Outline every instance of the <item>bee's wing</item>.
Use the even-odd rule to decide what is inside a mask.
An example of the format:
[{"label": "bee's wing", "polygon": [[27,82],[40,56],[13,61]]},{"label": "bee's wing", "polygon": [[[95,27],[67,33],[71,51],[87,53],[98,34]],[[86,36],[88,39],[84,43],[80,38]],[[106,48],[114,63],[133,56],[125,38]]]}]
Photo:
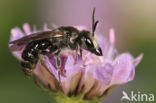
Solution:
[{"label": "bee's wing", "polygon": [[57,37],[61,37],[64,36],[62,32],[54,31],[43,31],[35,33],[34,33],[23,37],[17,40],[13,41],[12,41],[8,44],[15,44],[19,45],[26,44],[32,41],[42,39],[51,38],[55,37],[53,38]]},{"label": "bee's wing", "polygon": [[59,31],[53,30],[49,31],[43,31],[31,34],[23,37],[17,40],[9,42],[9,43],[11,46],[10,45],[9,50],[14,51],[20,50],[23,45],[26,45],[32,41],[41,39],[45,39],[48,38],[46,39],[53,38],[57,38],[65,36],[64,35],[64,33]]}]

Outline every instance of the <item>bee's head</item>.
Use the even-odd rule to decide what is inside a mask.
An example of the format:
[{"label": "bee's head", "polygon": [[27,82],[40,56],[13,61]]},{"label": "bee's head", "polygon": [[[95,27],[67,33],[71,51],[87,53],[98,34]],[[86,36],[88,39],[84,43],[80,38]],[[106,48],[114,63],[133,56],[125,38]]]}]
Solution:
[{"label": "bee's head", "polygon": [[92,32],[86,31],[84,30],[80,32],[79,44],[81,48],[85,49],[99,56],[102,56],[102,51],[95,37],[94,33],[96,29],[96,27],[98,23],[98,21],[95,22],[94,17],[95,12],[95,8],[93,9],[92,18]]},{"label": "bee's head", "polygon": [[102,51],[95,37],[91,32],[83,30],[83,31],[80,32],[80,34],[79,43],[80,47],[93,53],[99,56],[102,56]]}]

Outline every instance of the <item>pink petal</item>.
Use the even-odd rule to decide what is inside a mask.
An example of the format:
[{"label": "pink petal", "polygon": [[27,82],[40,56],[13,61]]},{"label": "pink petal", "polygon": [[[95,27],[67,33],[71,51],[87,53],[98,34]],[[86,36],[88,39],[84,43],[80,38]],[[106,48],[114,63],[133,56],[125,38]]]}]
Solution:
[{"label": "pink petal", "polygon": [[36,25],[33,25],[33,32],[32,30],[33,33],[37,32],[37,28]]},{"label": "pink petal", "polygon": [[93,87],[96,83],[96,81],[94,75],[94,71],[95,67],[94,69],[95,65],[90,64],[90,65],[84,67],[83,69],[83,73],[82,78],[80,82],[80,85],[78,89],[78,92],[81,93],[85,94],[89,92]]},{"label": "pink petal", "polygon": [[106,54],[109,48],[109,44],[108,41],[103,37],[105,36],[101,36],[104,34],[99,35],[101,34],[96,34],[96,37],[99,44],[102,50],[103,54],[103,56],[104,56],[108,55]]},{"label": "pink petal", "polygon": [[13,41],[19,39],[25,35],[21,30],[21,28],[20,30],[17,26],[16,28],[11,29],[11,32],[10,41]]},{"label": "pink petal", "polygon": [[50,57],[44,56],[44,62],[49,71],[58,79],[56,80],[60,80],[58,78],[58,73],[54,65],[52,64],[50,59],[48,58]]},{"label": "pink petal", "polygon": [[58,90],[59,86],[58,87],[59,84],[57,80],[54,75],[49,72],[46,66],[42,64],[40,60],[39,60],[36,66],[34,71],[34,75],[38,77],[38,79],[40,79],[44,85],[49,87],[49,85],[51,90],[52,88],[52,91],[58,91],[59,89]]},{"label": "pink petal", "polygon": [[47,24],[45,23],[43,26],[43,30],[47,31],[48,30],[52,30],[50,29],[49,29]]},{"label": "pink petal", "polygon": [[29,24],[28,23],[24,23],[26,24],[23,24],[23,28],[26,35],[32,34],[31,33],[31,29]]},{"label": "pink petal", "polygon": [[[140,54],[138,57],[133,60],[133,63],[135,67],[140,63],[143,57],[143,54]],[[135,75],[135,69],[132,69],[132,70],[129,76],[128,81],[132,81]]]},{"label": "pink petal", "polygon": [[[61,55],[60,53],[61,65],[61,80],[62,82],[66,80],[66,79],[70,77],[70,78],[78,72],[81,68],[80,66],[82,66],[82,59],[78,56],[77,64],[75,64],[75,56],[76,55],[72,54],[76,52],[72,52],[71,54],[67,51],[62,51]],[[46,65],[51,73],[53,73],[58,80],[58,73],[56,63],[56,61],[53,55],[49,55],[51,56],[46,57],[48,56],[43,57],[45,58],[44,59]]]},{"label": "pink petal", "polygon": [[66,72],[65,75],[67,75],[63,77],[62,75],[61,79],[62,85],[63,88],[62,88],[65,94],[68,94],[69,92],[72,93],[76,88],[80,80],[81,76],[82,68],[81,69],[82,63],[82,59],[81,59],[79,55],[78,57],[77,64],[75,64],[75,55],[72,54],[68,56],[66,63],[64,68]]},{"label": "pink petal", "polygon": [[96,66],[95,69],[96,67],[94,74],[95,78],[100,82],[102,82],[107,85],[111,82],[113,71],[113,66],[112,65],[107,63],[108,64],[106,64],[103,66]]},{"label": "pink petal", "polygon": [[76,55],[73,54],[69,55],[66,62],[64,70],[65,68],[66,72],[66,76],[71,78],[73,76],[77,73],[81,71],[82,67],[81,69],[82,64],[82,60],[80,56],[78,56],[76,65],[75,62],[75,56]]},{"label": "pink petal", "polygon": [[94,64],[97,65],[102,65],[102,61],[103,62],[100,58],[101,57],[96,56],[96,55],[85,50],[84,49],[82,53],[83,57],[82,55],[83,60],[83,64],[86,65]]},{"label": "pink petal", "polygon": [[98,66],[93,64],[89,64],[91,65],[86,66],[84,70],[84,74],[82,78],[84,78],[81,81],[80,85],[79,92],[84,94],[87,93],[86,96],[87,98],[91,98],[95,96],[99,96],[103,94],[104,92],[109,86],[111,82],[113,70],[113,66],[111,64],[107,64],[104,66]]},{"label": "pink petal", "polygon": [[[12,51],[13,55],[18,59],[21,60],[21,57],[22,51],[25,46],[21,45],[23,46],[12,45],[14,46],[10,45],[9,46],[9,50]],[[10,41],[12,41],[22,38],[25,34],[21,31],[22,30],[17,27],[12,29],[11,28],[11,32]]]},{"label": "pink petal", "polygon": [[113,63],[114,68],[113,75],[112,84],[120,84],[130,82],[128,81],[133,80],[134,76],[135,68],[133,62],[133,58],[129,53],[126,53],[119,55],[115,60]]},{"label": "pink petal", "polygon": [[21,56],[22,52],[23,51],[16,51],[12,52],[15,57],[19,60],[22,60]]},{"label": "pink petal", "polygon": [[109,37],[111,45],[114,45],[115,41],[115,33],[113,28],[110,29]]},{"label": "pink petal", "polygon": [[135,69],[132,69],[130,74],[127,80],[127,82],[132,81],[134,79],[135,75]]},{"label": "pink petal", "polygon": [[140,63],[142,59],[144,54],[143,53],[141,54],[136,58],[133,60],[133,64],[136,66]]},{"label": "pink petal", "polygon": [[43,27],[43,30],[48,30],[48,25],[45,23]]}]

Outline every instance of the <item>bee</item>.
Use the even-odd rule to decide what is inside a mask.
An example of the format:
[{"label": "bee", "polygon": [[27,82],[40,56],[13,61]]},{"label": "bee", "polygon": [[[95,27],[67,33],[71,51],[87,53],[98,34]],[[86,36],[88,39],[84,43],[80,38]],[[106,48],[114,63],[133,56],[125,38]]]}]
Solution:
[{"label": "bee", "polygon": [[10,49],[12,49],[17,50],[18,48],[19,47],[23,45],[27,45],[26,46],[23,51],[21,56],[22,60],[21,61],[21,65],[23,68],[24,73],[28,76],[32,76],[33,71],[39,59],[39,56],[42,55],[49,55],[53,53],[54,53],[56,61],[56,63],[58,71],[58,75],[60,76],[60,69],[61,63],[60,59],[59,54],[61,51],[61,50],[68,49],[75,50],[76,52],[76,59],[78,55],[78,51],[79,49],[82,56],[82,49],[84,49],[89,51],[92,53],[93,53],[98,56],[102,56],[102,51],[95,37],[95,35],[94,33],[96,29],[96,27],[99,21],[97,19],[96,23],[94,19],[95,12],[95,8],[93,9],[92,18],[92,32],[85,30],[80,31],[76,28],[71,26],[62,26],[57,28],[53,30],[42,31],[34,33],[30,34],[32,35],[25,36],[17,40],[13,41],[12,41],[8,44],[11,44]]}]

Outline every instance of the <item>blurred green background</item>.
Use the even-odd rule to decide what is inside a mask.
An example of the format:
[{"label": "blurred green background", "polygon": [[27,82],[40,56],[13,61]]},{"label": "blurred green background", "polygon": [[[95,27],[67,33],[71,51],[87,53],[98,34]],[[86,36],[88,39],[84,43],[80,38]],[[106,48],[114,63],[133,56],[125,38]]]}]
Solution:
[{"label": "blurred green background", "polygon": [[19,63],[11,54],[8,50],[8,44],[10,33],[11,28],[17,26],[22,27],[22,24],[26,22],[30,23],[31,25],[36,24],[41,28],[41,24],[46,22],[51,23],[58,25],[85,25],[90,26],[91,22],[90,18],[92,9],[94,6],[97,9],[96,16],[100,21],[100,25],[97,32],[103,32],[107,38],[109,28],[114,27],[116,34],[116,45],[119,53],[128,51],[132,53],[136,58],[140,53],[144,53],[144,57],[142,61],[136,69],[136,75],[134,81],[127,84],[121,86],[117,86],[111,94],[107,96],[103,103],[110,103],[121,102],[122,92],[123,90],[128,92],[133,90],[134,91],[139,91],[142,93],[149,93],[156,94],[156,45],[156,11],[155,13],[156,5],[155,7],[156,1],[154,0],[143,0],[139,1],[133,0],[117,0],[99,0],[95,1],[91,0],[79,0],[75,1],[71,0],[63,0],[65,1],[57,0],[43,0],[45,1],[37,0],[0,0],[0,63],[0,103],[55,103],[54,99],[47,94],[43,92],[34,85],[33,80],[25,77],[22,71]]}]

